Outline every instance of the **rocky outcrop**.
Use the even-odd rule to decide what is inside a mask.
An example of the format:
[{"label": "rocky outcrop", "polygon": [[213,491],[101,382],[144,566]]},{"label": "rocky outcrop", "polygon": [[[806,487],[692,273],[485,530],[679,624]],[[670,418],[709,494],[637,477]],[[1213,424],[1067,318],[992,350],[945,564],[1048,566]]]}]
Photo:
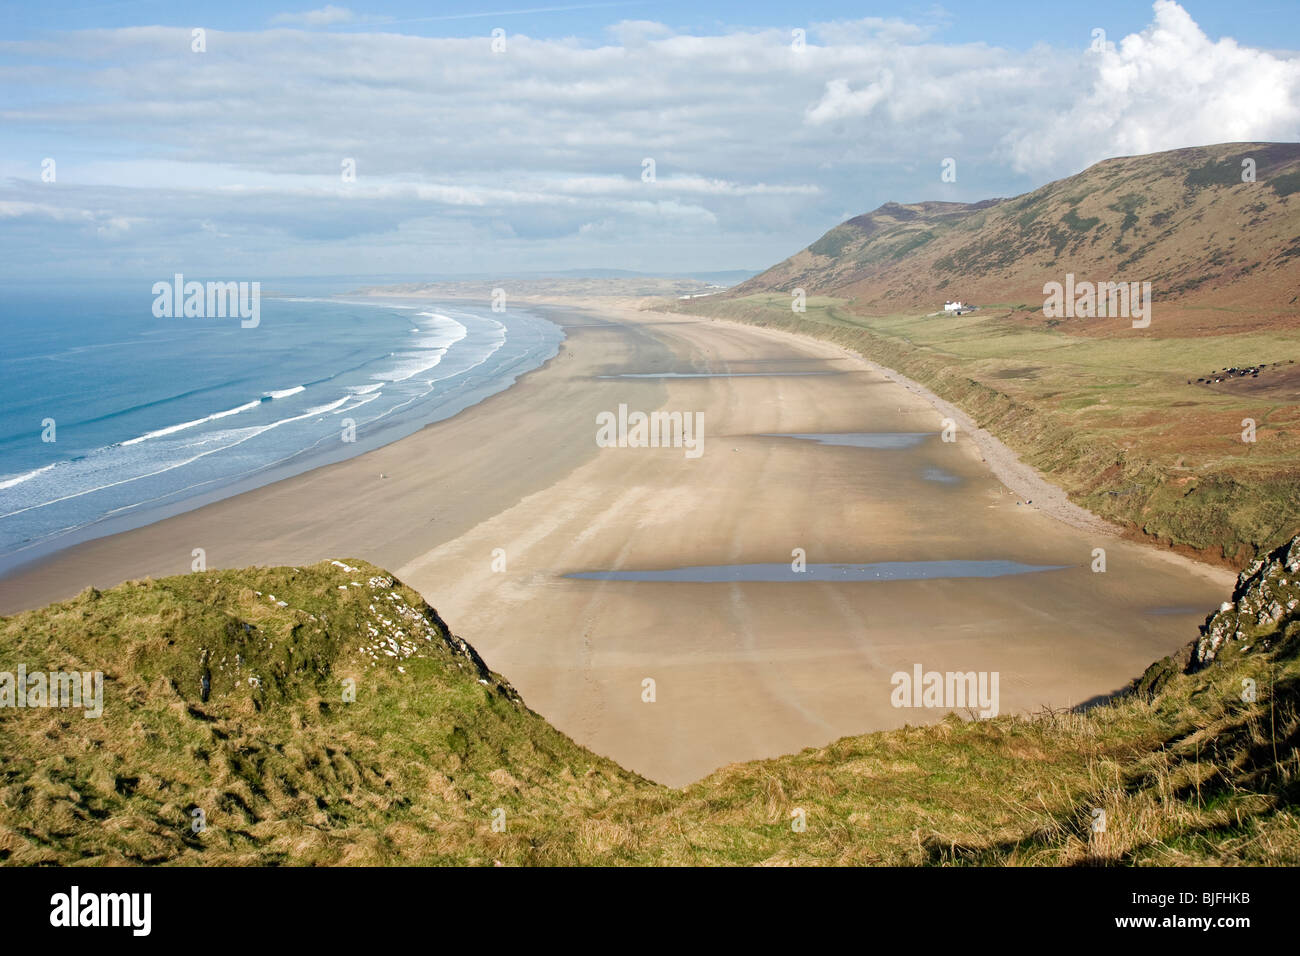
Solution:
[{"label": "rocky outcrop", "polygon": [[1286,637],[1292,626],[1300,630],[1300,535],[1254,562],[1240,573],[1230,601],[1225,602],[1201,627],[1201,633],[1192,650],[1188,671],[1198,670],[1224,655],[1270,648]]},{"label": "rocky outcrop", "polygon": [[1172,655],[1150,665],[1141,677],[1134,681],[1127,692],[1152,702],[1178,674],[1193,674],[1214,663],[1246,653],[1273,650],[1289,640],[1300,640],[1300,535],[1253,563],[1239,574],[1230,599],[1206,619],[1197,638]]}]

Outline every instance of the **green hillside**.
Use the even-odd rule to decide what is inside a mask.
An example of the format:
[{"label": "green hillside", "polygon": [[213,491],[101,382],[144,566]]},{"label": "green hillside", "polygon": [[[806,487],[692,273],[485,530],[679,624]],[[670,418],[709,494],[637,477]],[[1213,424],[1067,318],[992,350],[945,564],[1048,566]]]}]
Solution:
[{"label": "green hillside", "polygon": [[[0,620],[0,672],[103,671],[103,717],[88,720],[80,710],[0,707],[0,860],[7,864],[821,864],[1291,863],[1300,862],[1300,821],[1296,816],[1300,595],[1300,540],[1242,578],[1232,602],[1183,658],[1156,663],[1125,698],[1089,711],[971,721],[952,715],[937,724],[847,738],[783,758],[733,765],[679,791],[653,784],[582,748],[547,724],[414,593],[381,570],[354,560],[291,568],[224,570],[127,584]],[[1255,681],[1254,700],[1242,699],[1245,678]],[[356,701],[343,700],[350,679]]]}]

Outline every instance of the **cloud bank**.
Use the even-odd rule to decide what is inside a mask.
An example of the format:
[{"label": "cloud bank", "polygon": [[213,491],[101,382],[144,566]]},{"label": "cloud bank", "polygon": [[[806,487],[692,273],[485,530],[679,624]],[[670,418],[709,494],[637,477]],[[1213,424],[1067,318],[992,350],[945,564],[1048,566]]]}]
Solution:
[{"label": "cloud bank", "polygon": [[[349,24],[356,15],[338,6],[276,16],[267,30],[251,33],[206,32],[204,52],[195,52],[192,31],[158,27],[69,32],[41,42],[0,44],[12,64],[0,80],[0,119],[10,134],[0,156],[0,245],[13,275],[44,269],[158,272],[174,265],[203,270],[483,272],[595,266],[678,272],[765,266],[811,240],[836,222],[890,200],[972,200],[1021,192],[1107,157],[1224,141],[1300,139],[1300,58],[1208,38],[1183,7],[1160,0],[1145,31],[1099,44],[1082,36],[1077,49],[1038,48],[1025,55],[982,43],[939,43],[942,23],[876,19],[814,24],[800,37],[772,28],[693,36],[653,22],[622,22],[598,45],[517,35],[441,38],[315,28]],[[957,182],[940,182],[941,163],[956,159]],[[45,158],[58,162],[53,183],[41,178]]]}]

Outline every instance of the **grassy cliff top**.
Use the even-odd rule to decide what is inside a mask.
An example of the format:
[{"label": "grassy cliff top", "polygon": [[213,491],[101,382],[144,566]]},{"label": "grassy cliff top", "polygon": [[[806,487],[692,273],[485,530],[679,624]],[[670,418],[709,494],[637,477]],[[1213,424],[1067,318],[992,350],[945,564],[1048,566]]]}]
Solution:
[{"label": "grassy cliff top", "polygon": [[124,585],[0,620],[0,672],[103,671],[103,716],[90,720],[81,710],[0,707],[0,861],[10,864],[803,864],[1300,862],[1296,751],[1300,563],[1283,552],[1244,575],[1233,600],[1182,658],[1157,662],[1126,697],[1090,711],[968,721],[953,715],[934,725],[849,737],[782,758],[731,765],[680,791],[662,787],[584,749],[549,725],[412,591],[381,570],[358,561],[206,572]]}]

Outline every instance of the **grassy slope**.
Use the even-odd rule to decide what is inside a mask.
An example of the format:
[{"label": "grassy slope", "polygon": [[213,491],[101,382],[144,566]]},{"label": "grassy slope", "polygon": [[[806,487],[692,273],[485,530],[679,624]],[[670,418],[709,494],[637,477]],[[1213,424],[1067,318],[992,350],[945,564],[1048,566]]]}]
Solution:
[{"label": "grassy slope", "polygon": [[[1300,405],[1285,394],[1249,393],[1195,385],[1195,378],[1224,365],[1300,361],[1300,330],[1243,333],[1230,337],[1121,340],[1070,335],[1063,330],[1027,327],[1012,308],[992,307],[958,318],[899,315],[866,317],[835,298],[810,298],[806,314],[792,314],[789,296],[778,293],[671,303],[667,308],[809,334],[839,343],[913,378],[959,406],[1064,489],[1079,504],[1151,538],[1239,567],[1300,531]],[[1257,422],[1256,443],[1242,442],[1242,420],[1249,417]],[[1300,364],[1283,364],[1275,375],[1291,374]]]},{"label": "grassy slope", "polygon": [[[89,721],[74,711],[0,710],[0,860],[12,864],[57,863],[847,863],[1300,862],[1300,824],[1295,815],[1299,620],[1293,612],[1275,626],[1249,630],[1251,652],[1221,653],[1222,662],[1188,676],[1167,660],[1151,670],[1142,693],[1087,713],[972,721],[950,717],[939,724],[847,738],[791,756],[730,766],[679,792],[655,785],[578,746],[531,711],[407,587],[383,587],[383,571],[354,561],[355,572],[325,562],[311,567],[215,571],[126,585],[0,620],[0,670],[103,669],[108,677],[103,718]],[[206,661],[212,676],[212,698],[202,703],[198,683]],[[1259,681],[1258,701],[1241,701],[1243,676]],[[204,808],[208,826],[201,835],[190,831],[192,808]],[[1106,833],[1090,833],[1093,806],[1107,811]],[[341,681],[357,680],[357,702],[342,703]],[[494,809],[505,810],[505,833],[491,829]],[[791,827],[795,810],[805,811],[806,831]]]},{"label": "grassy slope", "polygon": [[[802,287],[809,293],[853,299],[864,314],[932,312],[949,296],[977,302],[1042,302],[1042,284],[1072,272],[1081,280],[1149,281],[1157,303],[1153,323],[1143,336],[1211,334],[1295,324],[1300,253],[1300,143],[1236,143],[1112,159],[1018,197],[973,203],[890,203],[831,229],[822,239],[737,288],[740,295]],[[1112,320],[1070,319],[1071,326],[1087,334],[1114,335]],[[1241,182],[1242,160],[1257,163],[1257,182]]]},{"label": "grassy slope", "polygon": [[[104,716],[96,721],[73,711],[0,710],[0,857],[10,862],[348,863],[485,861],[493,851],[526,860],[535,850],[516,841],[488,841],[474,836],[496,807],[505,808],[507,824],[524,830],[528,816],[541,816],[549,829],[623,790],[649,785],[576,745],[526,708],[511,687],[456,642],[414,591],[368,586],[380,570],[354,561],[355,574],[328,563],[309,567],[216,571],[121,586],[4,620],[0,642],[0,669],[101,669],[106,675]],[[398,658],[376,651],[370,628],[397,641]],[[205,650],[213,686],[208,703],[199,700]],[[193,807],[203,808],[209,828],[197,837],[190,829]],[[356,703],[342,703],[344,678],[357,681]]]}]

